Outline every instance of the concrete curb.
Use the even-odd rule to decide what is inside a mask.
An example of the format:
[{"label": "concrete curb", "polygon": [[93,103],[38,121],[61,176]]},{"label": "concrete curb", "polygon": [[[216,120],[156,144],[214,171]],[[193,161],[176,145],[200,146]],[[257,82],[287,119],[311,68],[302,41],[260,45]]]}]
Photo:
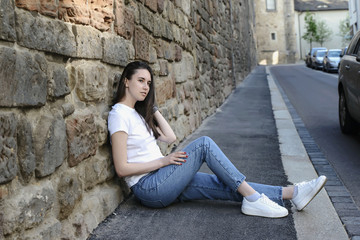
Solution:
[{"label": "concrete curb", "polygon": [[[317,174],[309,158],[306,150],[302,142],[296,129],[291,116],[278,88],[269,70],[269,67],[266,67],[267,78],[268,82],[276,125],[278,132],[279,144],[283,165],[289,181],[293,183],[299,182],[305,180],[309,180],[317,177]],[[318,195],[303,211],[299,212],[293,207],[292,209],[295,226],[298,240],[313,239],[349,239],[347,234],[335,210],[325,189],[323,189]]]}]

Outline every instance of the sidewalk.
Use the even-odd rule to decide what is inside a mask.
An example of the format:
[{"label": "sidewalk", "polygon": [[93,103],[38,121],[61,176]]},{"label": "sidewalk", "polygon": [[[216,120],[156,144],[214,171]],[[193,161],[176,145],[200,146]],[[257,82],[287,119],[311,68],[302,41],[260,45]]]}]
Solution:
[{"label": "sidewalk", "polygon": [[[285,205],[290,211],[288,218],[274,219],[246,216],[241,213],[241,203],[222,201],[196,201],[172,205],[164,209],[150,209],[141,205],[131,197],[123,203],[106,219],[95,229],[89,239],[236,239],[349,239],[324,189],[316,199],[301,212],[295,211],[288,200]],[[239,170],[246,175],[248,181],[276,185],[286,185],[296,182],[310,179],[316,176],[315,171],[298,136],[286,107],[279,92],[270,75],[267,75],[265,67],[258,66],[234,91],[216,113],[205,120],[201,126],[178,147],[178,149],[200,136],[207,135],[215,141]],[[205,164],[200,171],[211,172]]]}]

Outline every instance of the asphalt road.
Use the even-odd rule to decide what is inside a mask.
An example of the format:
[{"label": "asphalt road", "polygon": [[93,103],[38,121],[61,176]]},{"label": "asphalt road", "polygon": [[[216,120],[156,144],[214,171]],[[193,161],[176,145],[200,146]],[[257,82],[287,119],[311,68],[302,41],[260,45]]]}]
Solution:
[{"label": "asphalt road", "polygon": [[271,68],[271,72],[285,92],[298,114],[301,118],[310,134],[335,170],[345,186],[349,191],[359,209],[360,206],[360,135],[348,136],[341,133],[338,120],[338,111],[337,74],[330,74],[308,68],[303,64],[299,65],[291,65],[275,66]]}]

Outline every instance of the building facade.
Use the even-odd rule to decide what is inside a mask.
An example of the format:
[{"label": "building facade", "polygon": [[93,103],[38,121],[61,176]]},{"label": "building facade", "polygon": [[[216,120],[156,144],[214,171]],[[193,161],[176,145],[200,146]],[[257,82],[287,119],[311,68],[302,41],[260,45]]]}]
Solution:
[{"label": "building facade", "polygon": [[294,4],[294,0],[256,0],[255,3],[257,50],[257,55],[259,64],[264,65],[270,65],[290,63],[295,63],[296,59],[296,41]]},{"label": "building facade", "polygon": [[352,35],[358,31],[359,31],[360,27],[359,28],[360,20],[360,4],[359,0],[349,0],[349,16],[351,29],[352,31]]}]

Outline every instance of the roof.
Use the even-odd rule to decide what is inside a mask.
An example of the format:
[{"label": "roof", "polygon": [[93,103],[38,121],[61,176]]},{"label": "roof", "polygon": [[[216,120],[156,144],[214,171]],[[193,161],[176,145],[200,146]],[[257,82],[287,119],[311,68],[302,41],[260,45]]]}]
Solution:
[{"label": "roof", "polygon": [[348,1],[346,0],[324,0],[320,1],[316,0],[296,0],[294,1],[295,5],[295,11],[301,11],[299,12],[308,11],[320,11],[339,10],[348,10]]}]

